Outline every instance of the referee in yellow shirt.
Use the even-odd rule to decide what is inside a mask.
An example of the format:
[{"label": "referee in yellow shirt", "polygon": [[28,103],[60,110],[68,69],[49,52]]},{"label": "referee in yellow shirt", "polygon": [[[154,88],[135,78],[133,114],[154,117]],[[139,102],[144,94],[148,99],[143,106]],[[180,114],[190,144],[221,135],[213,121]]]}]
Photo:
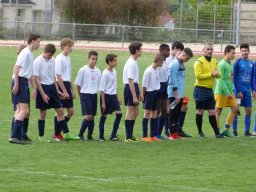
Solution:
[{"label": "referee in yellow shirt", "polygon": [[223,137],[220,133],[218,128],[215,113],[215,101],[214,96],[213,89],[215,78],[217,78],[221,76],[217,68],[217,62],[216,60],[212,58],[213,52],[213,45],[210,43],[205,43],[203,49],[203,56],[198,59],[195,63],[194,65],[194,69],[196,81],[194,91],[194,98],[196,105],[196,122],[200,138],[204,138],[204,134],[202,130],[203,116],[205,110],[208,110],[209,117],[209,121],[214,131],[216,139],[217,138],[223,138]]}]

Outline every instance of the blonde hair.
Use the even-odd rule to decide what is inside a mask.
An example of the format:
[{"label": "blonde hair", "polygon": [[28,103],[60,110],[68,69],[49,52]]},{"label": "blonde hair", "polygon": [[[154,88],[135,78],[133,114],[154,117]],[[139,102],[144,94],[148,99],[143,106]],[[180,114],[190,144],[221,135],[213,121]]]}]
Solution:
[{"label": "blonde hair", "polygon": [[74,46],[74,43],[72,39],[68,38],[65,38],[61,40],[60,45],[61,49],[64,49],[62,48],[68,45],[71,46]]}]

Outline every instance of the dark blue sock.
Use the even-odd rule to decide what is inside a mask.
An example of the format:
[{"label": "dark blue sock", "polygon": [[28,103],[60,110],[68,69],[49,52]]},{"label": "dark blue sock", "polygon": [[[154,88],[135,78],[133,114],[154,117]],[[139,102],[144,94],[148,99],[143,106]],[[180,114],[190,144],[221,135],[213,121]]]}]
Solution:
[{"label": "dark blue sock", "polygon": [[58,124],[57,122],[59,129],[62,128],[64,134],[70,133],[69,132],[69,128],[68,128],[66,120],[64,119],[65,120],[58,121]]},{"label": "dark blue sock", "polygon": [[111,136],[113,136],[111,137],[116,136],[120,123],[122,116],[122,114],[116,114],[116,117],[114,122],[112,131]]},{"label": "dark blue sock", "polygon": [[21,132],[23,128],[22,129],[23,123],[23,121],[17,120],[15,120],[14,123],[13,130],[11,134],[11,138],[15,138],[20,139],[22,138]]},{"label": "dark blue sock", "polygon": [[233,131],[237,131],[237,130],[238,116],[236,115],[233,121],[232,125]]},{"label": "dark blue sock", "polygon": [[156,125],[157,119],[155,118],[151,118],[150,121],[150,137],[155,137],[157,134],[157,129]]},{"label": "dark blue sock", "polygon": [[57,116],[55,116],[54,119],[54,133],[55,135],[59,135],[60,134],[60,130],[57,119]]},{"label": "dark blue sock", "polygon": [[134,127],[135,121],[136,120],[131,120],[131,134],[133,138]]},{"label": "dark blue sock", "polygon": [[144,118],[143,117],[142,124],[142,129],[143,137],[147,137],[148,135],[148,120],[150,119]]},{"label": "dark blue sock", "polygon": [[27,135],[28,128],[29,122],[29,118],[24,118],[23,125],[23,133]]},{"label": "dark blue sock", "polygon": [[85,118],[82,122],[79,134],[79,137],[83,137],[83,135],[88,125],[88,122]]},{"label": "dark blue sock", "polygon": [[247,133],[248,132],[250,131],[251,117],[250,115],[245,115],[244,118],[244,129]]},{"label": "dark blue sock", "polygon": [[99,123],[99,138],[104,138],[104,125],[107,117],[105,116],[101,116]]},{"label": "dark blue sock", "polygon": [[38,127],[39,135],[40,137],[44,136],[45,122],[45,120],[42,120],[38,119]]},{"label": "dark blue sock", "polygon": [[168,120],[169,116],[168,118],[169,115],[167,114],[164,121],[165,133],[165,135],[169,136],[170,132],[169,134],[169,126],[168,128],[169,125]]},{"label": "dark blue sock", "polygon": [[128,139],[132,138],[132,133],[131,128],[132,130],[131,124],[132,126],[132,120],[125,120],[125,125],[126,135],[126,139]]},{"label": "dark blue sock", "polygon": [[67,123],[70,119],[70,117],[69,119],[66,115],[65,118],[65,119]]},{"label": "dark blue sock", "polygon": [[161,135],[164,125],[165,119],[165,117],[161,116],[159,116],[157,120],[157,135]]},{"label": "dark blue sock", "polygon": [[88,121],[88,132],[87,139],[91,139],[92,137],[92,136],[94,129],[94,120],[90,121]]},{"label": "dark blue sock", "polygon": [[187,112],[181,112],[179,118],[179,120],[177,132],[182,132],[183,130],[182,129],[184,124],[186,113]]}]

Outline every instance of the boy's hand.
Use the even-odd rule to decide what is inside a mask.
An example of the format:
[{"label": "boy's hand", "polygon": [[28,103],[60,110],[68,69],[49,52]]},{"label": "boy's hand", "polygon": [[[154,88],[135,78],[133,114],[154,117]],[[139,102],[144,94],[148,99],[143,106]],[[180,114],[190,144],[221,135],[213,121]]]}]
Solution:
[{"label": "boy's hand", "polygon": [[137,97],[133,97],[133,103],[134,105],[138,105],[139,103],[139,101]]},{"label": "boy's hand", "polygon": [[177,105],[180,101],[180,97],[175,97],[175,101]]},{"label": "boy's hand", "polygon": [[48,104],[50,99],[49,98],[45,93],[42,97],[43,101]]},{"label": "boy's hand", "polygon": [[217,69],[215,69],[212,73],[212,77],[216,77],[218,74],[219,73]]},{"label": "boy's hand", "polygon": [[33,90],[32,91],[32,99],[34,100],[35,99],[37,95],[37,91],[35,89]]},{"label": "boy's hand", "polygon": [[16,84],[14,84],[12,91],[14,95],[18,95],[17,94],[19,90],[19,86]]},{"label": "boy's hand", "polygon": [[75,99],[76,97],[76,96],[74,92],[72,92],[72,98]]},{"label": "boy's hand", "polygon": [[231,94],[229,94],[227,95],[228,99],[232,99],[233,97],[233,95]]},{"label": "boy's hand", "polygon": [[239,92],[238,94],[238,98],[241,99],[243,99],[243,95],[242,92]]}]

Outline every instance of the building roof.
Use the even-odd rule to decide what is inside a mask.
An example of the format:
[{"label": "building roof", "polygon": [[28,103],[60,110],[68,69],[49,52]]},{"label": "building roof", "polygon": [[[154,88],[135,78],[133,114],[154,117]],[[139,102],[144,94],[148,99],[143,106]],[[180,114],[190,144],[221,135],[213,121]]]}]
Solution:
[{"label": "building roof", "polygon": [[[17,3],[20,4],[25,4],[34,5],[35,3],[33,1],[29,0],[17,0]],[[16,4],[16,0],[0,0],[1,3],[4,4]]]}]

